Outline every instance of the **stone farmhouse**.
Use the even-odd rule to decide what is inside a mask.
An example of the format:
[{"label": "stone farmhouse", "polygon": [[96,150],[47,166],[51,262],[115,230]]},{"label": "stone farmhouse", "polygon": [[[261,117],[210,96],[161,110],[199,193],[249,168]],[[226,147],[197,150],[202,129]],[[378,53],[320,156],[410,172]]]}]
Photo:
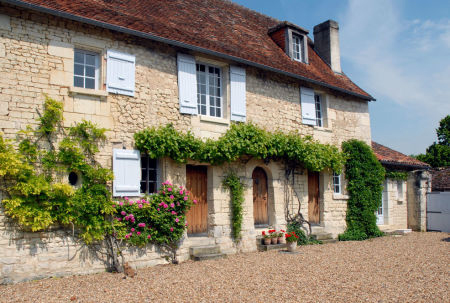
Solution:
[{"label": "stone farmhouse", "polygon": [[[368,103],[375,99],[351,81],[343,72],[340,64],[339,27],[337,22],[329,20],[315,26],[311,36],[307,29],[286,21],[279,21],[228,1],[218,0],[94,0],[0,0],[0,130],[7,137],[12,138],[27,125],[36,123],[38,109],[42,109],[45,94],[64,103],[65,126],[86,119],[108,129],[108,141],[98,157],[102,164],[114,170],[113,195],[117,197],[134,197],[155,192],[160,182],[167,180],[187,186],[199,202],[188,216],[189,230],[179,251],[180,259],[189,259],[189,248],[196,245],[217,245],[223,253],[256,250],[256,238],[264,227],[284,228],[286,224],[286,207],[295,213],[299,207],[304,217],[315,225],[315,231],[335,237],[345,230],[346,200],[345,178],[330,171],[316,173],[298,168],[287,181],[284,164],[250,159],[220,166],[205,165],[201,163],[178,164],[170,159],[151,159],[135,150],[133,138],[134,133],[148,127],[172,124],[177,130],[188,131],[201,138],[217,138],[235,122],[251,122],[267,130],[298,131],[319,141],[340,147],[342,142],[351,139],[359,139],[371,145],[371,134]],[[0,281],[5,283],[39,277],[101,271],[105,265],[65,234],[58,231],[35,233],[19,232],[0,212]],[[232,168],[246,185],[242,241],[237,246],[231,239],[230,196],[221,185],[224,174]],[[166,262],[153,247],[139,252],[129,252],[129,259],[133,266],[147,266]]]}]

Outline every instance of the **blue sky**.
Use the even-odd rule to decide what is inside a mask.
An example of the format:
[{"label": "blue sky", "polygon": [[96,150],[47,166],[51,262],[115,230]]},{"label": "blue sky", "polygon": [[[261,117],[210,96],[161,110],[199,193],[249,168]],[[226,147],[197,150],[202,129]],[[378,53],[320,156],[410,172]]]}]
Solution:
[{"label": "blue sky", "polygon": [[409,155],[425,152],[426,148],[436,140],[435,130],[442,118],[450,113],[450,1],[444,0],[301,0],[232,0],[242,5],[280,20],[288,20],[309,30],[311,39],[314,26],[329,19],[337,21],[340,25],[341,64],[344,72],[357,84],[378,100],[369,104],[373,140]]}]

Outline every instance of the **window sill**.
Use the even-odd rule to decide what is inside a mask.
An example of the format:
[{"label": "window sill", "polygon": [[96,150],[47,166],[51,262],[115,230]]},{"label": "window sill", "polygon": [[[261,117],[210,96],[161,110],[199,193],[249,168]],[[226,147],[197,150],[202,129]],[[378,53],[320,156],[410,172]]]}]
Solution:
[{"label": "window sill", "polygon": [[109,92],[101,90],[89,89],[71,86],[70,88],[69,86],[69,93],[72,95],[76,95],[80,94],[81,95],[85,95],[101,97],[107,97]]},{"label": "window sill", "polygon": [[209,116],[200,115],[200,121],[208,122],[217,124],[228,125],[226,126],[230,125],[230,124],[229,120],[222,118],[213,117]]},{"label": "window sill", "polygon": [[331,129],[327,127],[313,126],[314,130],[316,130],[324,132],[330,132],[331,134],[332,130]]},{"label": "window sill", "polygon": [[333,193],[333,200],[348,200],[349,198],[349,196],[348,195]]}]

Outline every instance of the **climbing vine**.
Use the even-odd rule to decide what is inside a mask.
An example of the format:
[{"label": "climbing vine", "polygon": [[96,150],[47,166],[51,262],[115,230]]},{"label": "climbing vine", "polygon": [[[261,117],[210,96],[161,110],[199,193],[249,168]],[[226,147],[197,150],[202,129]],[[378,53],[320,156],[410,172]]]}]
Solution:
[{"label": "climbing vine", "polygon": [[228,131],[217,140],[210,139],[203,141],[193,136],[190,132],[185,133],[175,130],[171,124],[164,127],[146,129],[134,134],[136,146],[140,151],[145,152],[152,158],[168,157],[178,162],[184,163],[189,159],[217,165],[227,162],[232,162],[244,156],[249,156],[264,160],[283,160],[290,163],[302,165],[310,171],[320,171],[327,168],[340,172],[345,161],[343,154],[339,152],[338,148],[329,144],[321,144],[314,140],[310,136],[302,137],[297,133],[284,134],[280,131],[272,133],[258,127],[251,123],[232,124]]},{"label": "climbing vine", "polygon": [[230,192],[231,196],[232,214],[232,235],[235,240],[239,240],[241,237],[241,233],[243,217],[244,190],[244,186],[241,182],[238,176],[234,172],[230,172],[224,179],[223,182],[223,186],[227,188]]},{"label": "climbing vine", "polygon": [[385,178],[388,178],[394,180],[402,181],[406,181],[408,177],[408,173],[403,171],[386,171]]},{"label": "climbing vine", "polygon": [[346,176],[348,180],[347,189],[349,195],[349,199],[347,203],[347,214],[346,216],[347,228],[345,232],[339,236],[339,240],[343,241],[348,240],[362,240],[373,237],[381,236],[382,233],[376,224],[376,219],[375,212],[381,204],[382,186],[386,172],[377,159],[372,150],[366,143],[356,140],[350,140],[342,144],[343,151],[347,156],[345,167]]}]

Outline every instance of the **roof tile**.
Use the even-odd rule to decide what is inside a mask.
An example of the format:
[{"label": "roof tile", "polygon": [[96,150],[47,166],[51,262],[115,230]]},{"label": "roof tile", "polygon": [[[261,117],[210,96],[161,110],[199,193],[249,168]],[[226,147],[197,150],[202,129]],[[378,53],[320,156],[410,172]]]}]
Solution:
[{"label": "roof tile", "polygon": [[411,157],[405,155],[399,152],[377,143],[372,140],[372,148],[377,158],[381,163],[386,164],[408,166],[412,168],[427,168],[431,166],[428,164]]}]

